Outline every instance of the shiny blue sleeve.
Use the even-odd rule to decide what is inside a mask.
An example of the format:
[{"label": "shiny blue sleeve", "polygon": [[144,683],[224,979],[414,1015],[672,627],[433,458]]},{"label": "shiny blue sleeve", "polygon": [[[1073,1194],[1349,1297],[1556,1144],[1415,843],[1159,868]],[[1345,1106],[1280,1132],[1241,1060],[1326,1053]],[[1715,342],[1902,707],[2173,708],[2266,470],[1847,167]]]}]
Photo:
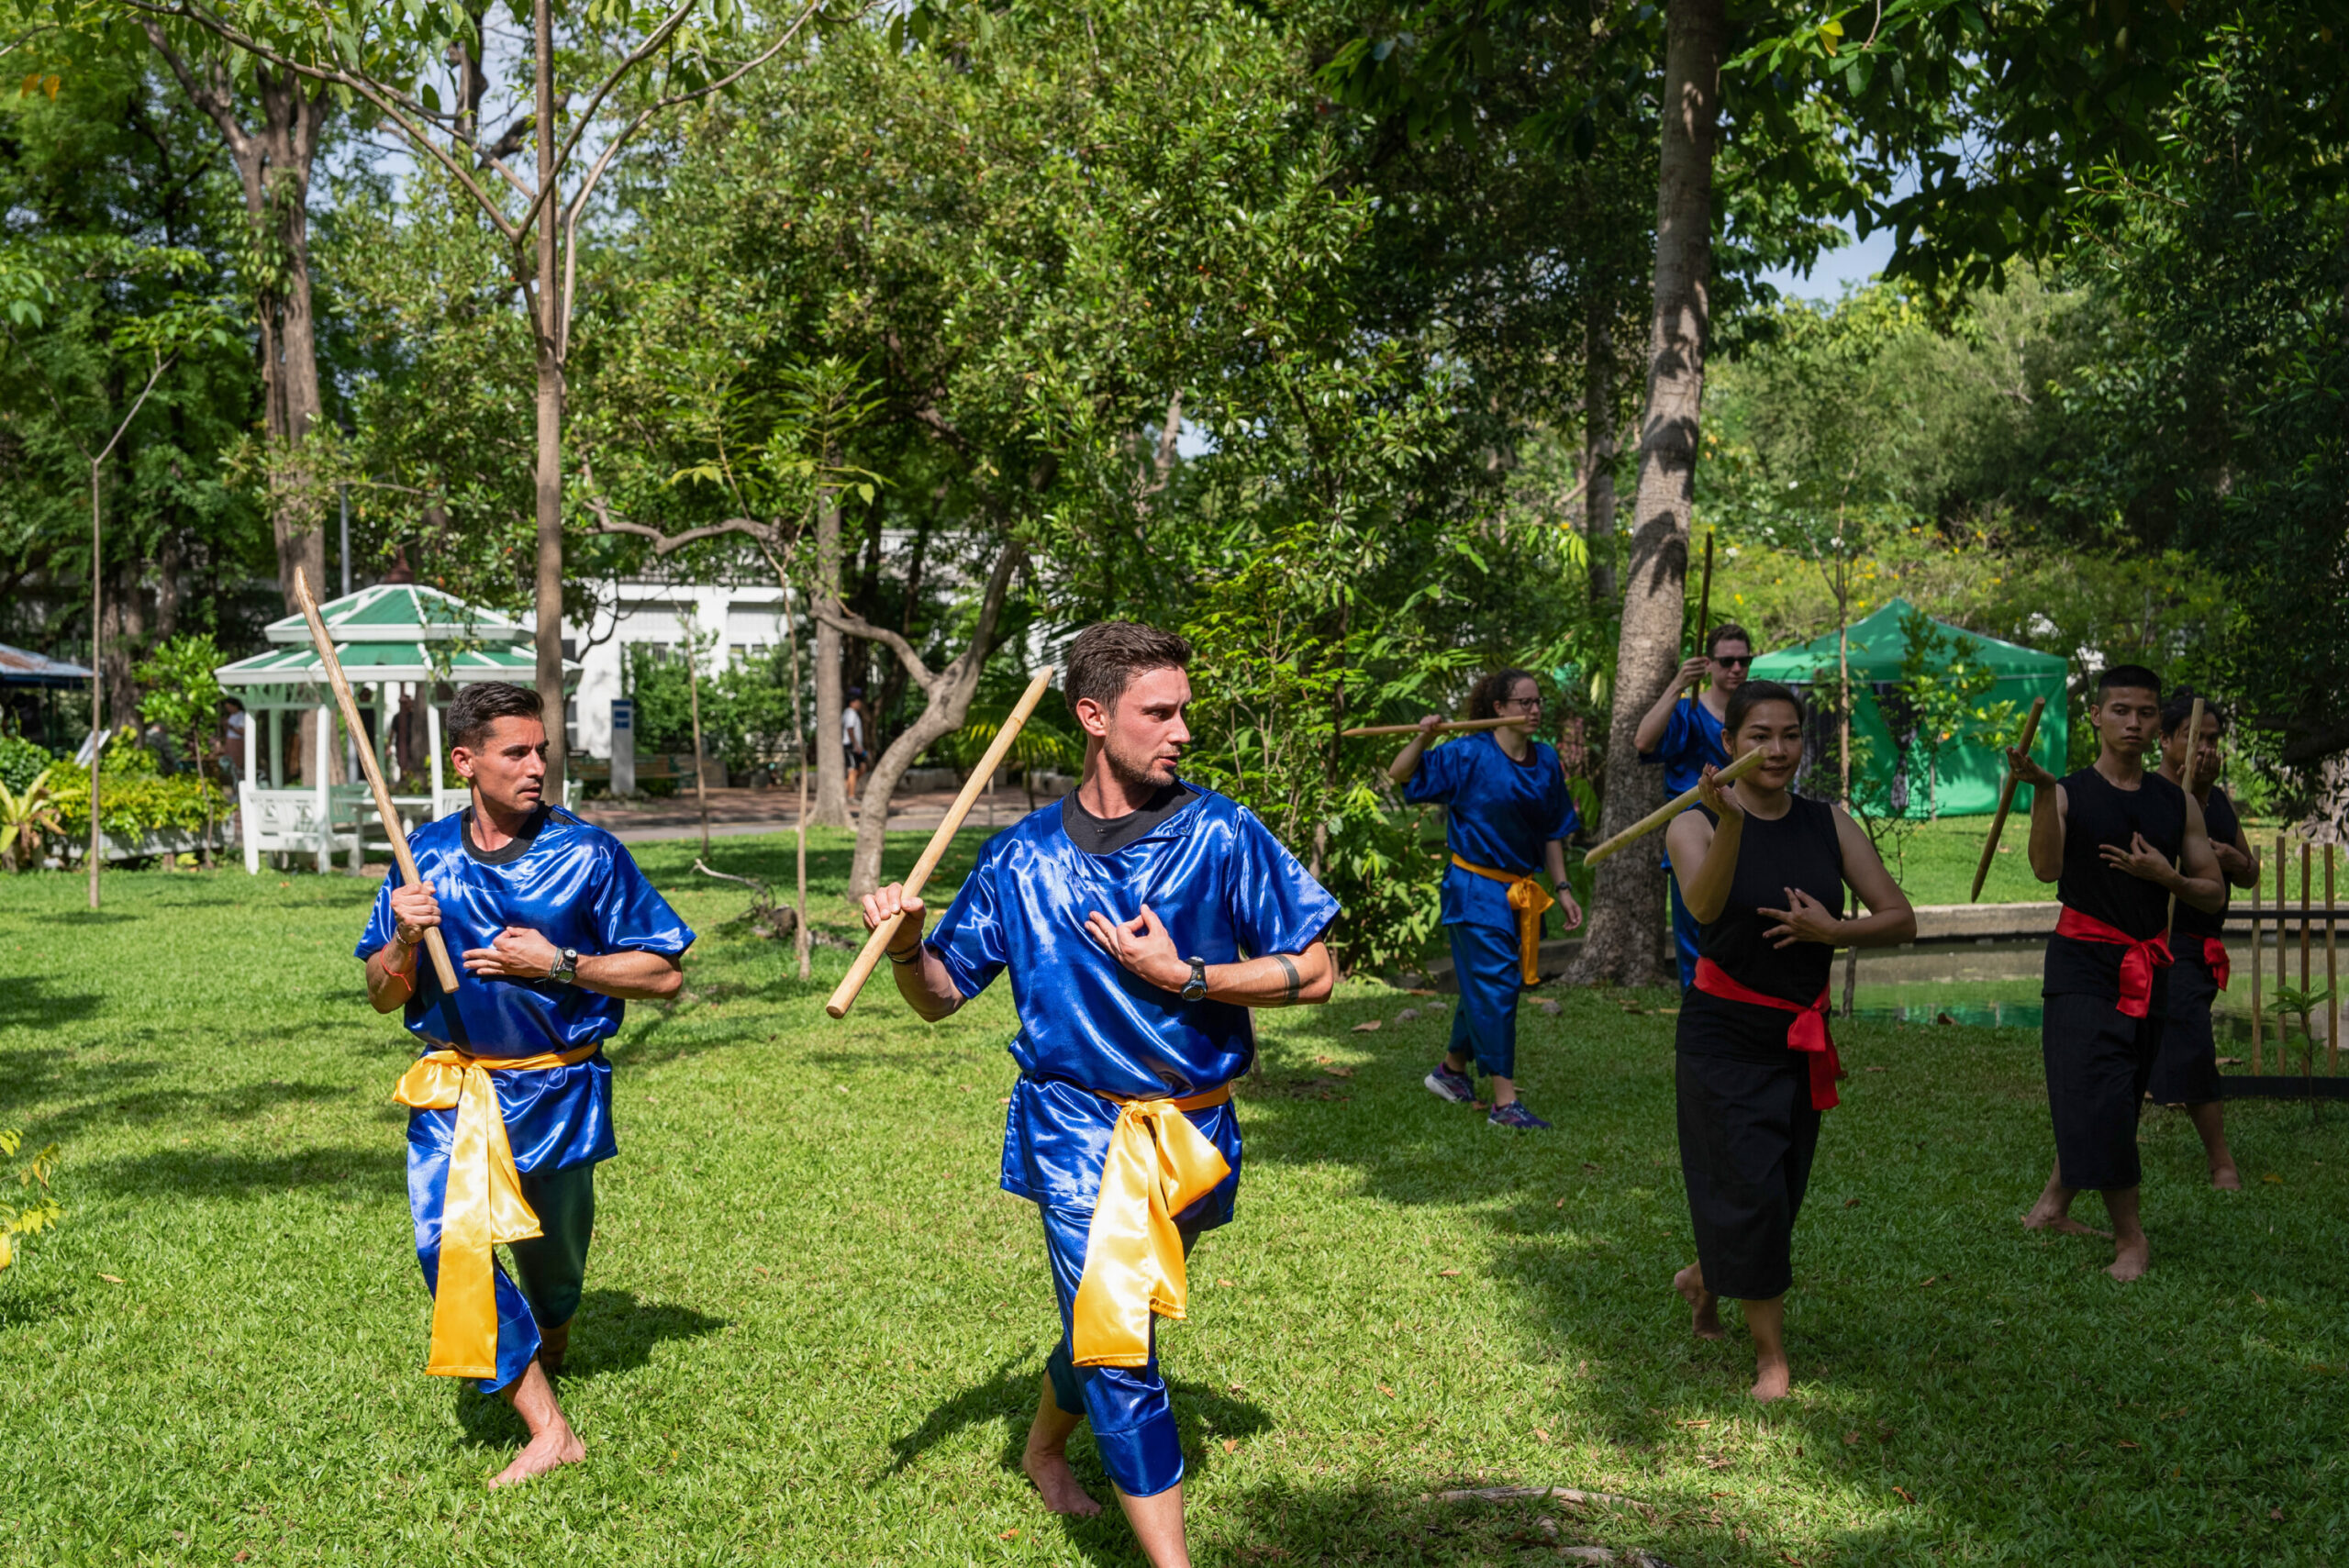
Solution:
[{"label": "shiny blue sleeve", "polygon": [[1688,721],[1687,709],[1693,705],[1686,699],[1675,702],[1664,731],[1653,751],[1638,752],[1638,762],[1646,765],[1671,766],[1687,742],[1686,731]]},{"label": "shiny blue sleeve", "polygon": [[1422,754],[1418,770],[1404,785],[1403,795],[1408,804],[1453,804],[1461,784],[1462,762],[1469,749],[1453,742],[1432,747]]},{"label": "shiny blue sleeve", "polygon": [[391,913],[390,895],[398,884],[399,872],[394,867],[384,878],[367,922],[355,951],[355,956],[363,961],[388,945],[395,930],[395,922]]},{"label": "shiny blue sleeve", "polygon": [[685,952],[696,937],[650,884],[627,851],[615,843],[610,850],[610,862],[594,906],[594,926],[606,952],[631,951],[650,951],[674,957]]},{"label": "shiny blue sleeve", "polygon": [[1562,765],[1554,751],[1544,746],[1547,784],[1542,796],[1542,813],[1545,824],[1539,832],[1540,839],[1564,840],[1571,837],[1581,826],[1581,820]]},{"label": "shiny blue sleeve", "polygon": [[1243,951],[1252,957],[1299,952],[1318,940],[1341,911],[1341,906],[1251,811],[1239,812],[1232,890],[1234,929]]},{"label": "shiny blue sleeve", "polygon": [[946,966],[959,992],[966,1000],[981,992],[1008,964],[1008,954],[1004,904],[997,892],[996,879],[1001,873],[998,856],[989,845],[926,942]]}]

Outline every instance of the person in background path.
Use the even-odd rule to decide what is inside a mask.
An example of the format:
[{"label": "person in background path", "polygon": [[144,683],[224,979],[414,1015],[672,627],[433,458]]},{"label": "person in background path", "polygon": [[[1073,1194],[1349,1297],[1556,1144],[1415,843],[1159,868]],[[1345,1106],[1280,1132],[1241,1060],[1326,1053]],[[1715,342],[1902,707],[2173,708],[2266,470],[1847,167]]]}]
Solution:
[{"label": "person in background path", "polygon": [[[1765,681],[1742,684],[1726,707],[1725,733],[1733,754],[1760,750],[1765,760],[1742,780],[1720,786],[1710,764],[1699,771],[1700,804],[1666,828],[1675,874],[1699,928],[1700,956],[1676,1022],[1675,1078],[1679,1149],[1698,1260],[1675,1275],[1699,1339],[1723,1338],[1718,1298],[1740,1299],[1757,1357],[1753,1397],[1767,1403],[1789,1393],[1792,1379],[1784,1342],[1783,1295],[1792,1284],[1791,1238],[1816,1153],[1821,1112],[1837,1105],[1840,1069],[1826,1019],[1834,948],[1896,945],[1915,937],[1915,912],[1864,832],[1839,806],[1795,795],[1789,787],[1803,761],[1805,711],[1787,686]],[[1847,884],[1869,908],[1867,916],[1841,917]]]},{"label": "person in background path", "polygon": [[2217,994],[2228,988],[2229,958],[2222,940],[2226,886],[2256,887],[2261,874],[2257,858],[2225,791],[2217,785],[2225,714],[2206,700],[2199,737],[2187,734],[2196,693],[2179,687],[2163,703],[2160,776],[2188,789],[2199,806],[2211,849],[2223,878],[2221,909],[2212,915],[2182,901],[2176,907],[2169,939],[2174,958],[2160,1045],[2146,1090],[2155,1104],[2183,1106],[2204,1145],[2212,1186],[2237,1191],[2243,1184],[2226,1138],[2211,1013]]},{"label": "person in background path", "polygon": [[1021,1464],[1051,1512],[1085,1517],[1101,1511],[1069,1467],[1066,1443],[1088,1419],[1101,1463],[1152,1568],[1186,1568],[1183,1444],[1155,1352],[1154,1318],[1186,1316],[1186,1259],[1196,1235],[1231,1219],[1241,1158],[1230,1085],[1255,1060],[1253,1009],[1321,1002],[1330,994],[1335,967],[1321,937],[1340,906],[1251,811],[1177,777],[1190,691],[1185,639],[1142,625],[1111,621],[1086,628],[1069,649],[1064,695],[1087,742],[1077,789],[990,839],[936,930],[923,940],[924,905],[895,883],[863,898],[868,929],[905,914],[888,954],[899,993],[923,1019],[944,1018],[1008,970],[1019,1027],[1009,1050],[1020,1071],[1008,1110],[999,1184],[1038,1206],[1063,1333],[1050,1356]]},{"label": "person in background path", "polygon": [[[1665,795],[1672,798],[1694,786],[1704,767],[1724,765],[1729,759],[1722,741],[1723,720],[1730,700],[1745,681],[1753,658],[1749,634],[1739,625],[1725,622],[1711,628],[1706,639],[1706,654],[1685,661],[1675,679],[1641,720],[1633,740],[1642,763],[1663,766]],[[1667,888],[1682,987],[1693,985],[1698,953],[1698,923],[1687,908],[1680,880],[1667,877]],[[1700,678],[1708,684],[1693,701],[1681,701],[1683,694]],[[1668,833],[1664,868],[1670,870]]]},{"label": "person in background path", "polygon": [[[621,1027],[625,1000],[668,997],[682,986],[682,956],[695,939],[612,835],[542,801],[546,733],[535,691],[493,681],[462,686],[448,711],[451,765],[472,787],[468,809],[425,824],[409,838],[421,879],[411,886],[387,876],[359,944],[369,999],[379,1013],[402,1007],[406,1029],[425,1049],[400,1081],[395,1098],[407,1106],[407,1182],[417,1257],[434,1300],[429,1374],[475,1377],[516,1408],[530,1438],[491,1485],[506,1485],[584,1458],[584,1449],[556,1401],[551,1379],[562,1373],[596,1218],[595,1165],[617,1156],[605,1042]],[[465,973],[454,993],[444,992],[418,949],[436,927]],[[493,1246],[507,1242],[519,1284],[495,1260]]]},{"label": "person in background path", "polygon": [[851,688],[849,703],[842,712],[842,742],[846,777],[846,795],[852,803],[858,796],[861,773],[868,755],[867,746],[866,716],[862,688]]},{"label": "person in background path", "polygon": [[2042,1195],[2021,1222],[2027,1228],[2099,1236],[2069,1214],[2078,1191],[2099,1189],[2113,1225],[2116,1256],[2107,1272],[2121,1282],[2140,1278],[2149,1266],[2150,1246],[2141,1222],[2138,1130],[2141,1105],[2159,1050],[2172,956],[2166,938],[2169,897],[2210,915],[2222,910],[2227,895],[2197,800],[2176,783],[2143,766],[2159,736],[2160,681],[2150,669],[2124,663],[2104,670],[2089,716],[2100,745],[2095,763],[2058,780],[2032,758],[2009,747],[2009,768],[2033,789],[2028,855],[2039,881],[2057,883],[2062,909],[2044,960],[2043,1044],[2057,1158]]},{"label": "person in background path", "polygon": [[1547,871],[1568,931],[1579,927],[1583,913],[1567,885],[1563,844],[1581,824],[1554,748],[1530,736],[1544,705],[1532,674],[1510,668],[1484,676],[1471,695],[1469,718],[1524,717],[1530,725],[1468,733],[1430,751],[1430,732],[1443,717],[1431,714],[1387,770],[1409,803],[1443,805],[1451,859],[1442,886],[1442,912],[1460,993],[1448,1052],[1422,1082],[1438,1097],[1465,1105],[1476,1101],[1470,1063],[1493,1080],[1488,1125],[1505,1129],[1544,1130],[1553,1126],[1521,1103],[1516,1084],[1516,1027],[1520,991],[1538,983],[1537,960],[1542,914],[1554,901],[1535,878],[1537,862]]}]

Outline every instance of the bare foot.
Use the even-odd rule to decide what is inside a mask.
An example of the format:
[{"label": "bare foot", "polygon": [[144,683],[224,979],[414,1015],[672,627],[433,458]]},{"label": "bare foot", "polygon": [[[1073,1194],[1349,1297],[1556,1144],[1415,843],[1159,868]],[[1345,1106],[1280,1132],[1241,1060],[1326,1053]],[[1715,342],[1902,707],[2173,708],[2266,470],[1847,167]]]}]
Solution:
[{"label": "bare foot", "polygon": [[1784,1357],[1757,1359],[1757,1379],[1750,1394],[1758,1402],[1772,1402],[1787,1396],[1790,1391],[1791,1377],[1789,1364]]},{"label": "bare foot", "polygon": [[1022,1467],[1051,1513],[1078,1517],[1091,1517],[1100,1514],[1103,1507],[1081,1487],[1062,1452],[1030,1448],[1022,1454]]},{"label": "bare foot", "polygon": [[1724,1338],[1725,1334],[1718,1314],[1718,1296],[1703,1287],[1700,1265],[1692,1264],[1675,1273],[1674,1287],[1689,1302],[1692,1311],[1692,1332],[1699,1339],[1717,1340]]},{"label": "bare foot", "polygon": [[2026,1229],[2052,1229],[2064,1234],[2110,1239],[2111,1233],[2096,1229],[2071,1218],[2066,1212],[2052,1207],[2043,1200],[2023,1217],[2021,1223]]},{"label": "bare foot", "polygon": [[2141,1232],[2132,1238],[2124,1239],[2117,1245],[2115,1262],[2105,1271],[2117,1281],[2125,1282],[2132,1281],[2143,1275],[2149,1268],[2150,1253],[2148,1239]]},{"label": "bare foot", "polygon": [[584,1445],[566,1423],[551,1427],[531,1439],[504,1471],[487,1484],[493,1490],[531,1479],[562,1465],[584,1461]]},{"label": "bare foot", "polygon": [[2238,1168],[2230,1162],[2222,1165],[2213,1167],[2210,1173],[2211,1186],[2223,1190],[2242,1190],[2243,1184]]}]

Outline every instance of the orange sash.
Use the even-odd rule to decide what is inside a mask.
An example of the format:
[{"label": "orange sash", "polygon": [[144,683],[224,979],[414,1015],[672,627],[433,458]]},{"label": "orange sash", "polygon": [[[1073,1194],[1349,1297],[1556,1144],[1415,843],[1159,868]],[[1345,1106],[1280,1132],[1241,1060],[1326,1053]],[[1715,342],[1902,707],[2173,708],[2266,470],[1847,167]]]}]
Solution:
[{"label": "orange sash", "polygon": [[1451,864],[1481,877],[1508,884],[1508,905],[1517,915],[1521,953],[1521,984],[1527,987],[1539,984],[1538,958],[1542,915],[1554,906],[1554,899],[1535,879],[1532,873],[1510,873],[1474,864],[1455,854],[1451,857]]},{"label": "orange sash", "polygon": [[1186,1273],[1183,1245],[1173,1217],[1208,1193],[1230,1173],[1221,1152],[1181,1113],[1225,1105],[1232,1097],[1228,1084],[1190,1097],[1139,1100],[1102,1095],[1122,1107],[1112,1129],[1088,1238],[1086,1256],[1073,1309],[1073,1360],[1077,1366],[1142,1367],[1150,1360],[1152,1314],[1182,1320],[1186,1315]]}]

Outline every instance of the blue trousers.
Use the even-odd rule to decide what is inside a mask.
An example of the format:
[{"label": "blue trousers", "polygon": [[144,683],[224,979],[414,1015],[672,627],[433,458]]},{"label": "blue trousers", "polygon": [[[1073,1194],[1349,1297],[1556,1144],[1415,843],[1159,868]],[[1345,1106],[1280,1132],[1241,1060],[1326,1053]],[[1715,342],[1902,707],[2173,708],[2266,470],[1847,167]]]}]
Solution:
[{"label": "blue trousers", "polygon": [[[1072,1357],[1073,1307],[1083,1272],[1092,1216],[1088,1208],[1039,1206],[1063,1333],[1045,1363],[1056,1403],[1063,1411],[1085,1416],[1106,1473],[1121,1493],[1137,1497],[1153,1496],[1180,1483],[1186,1472],[1179,1434],[1155,1355],[1155,1324],[1152,1320],[1151,1358],[1142,1368],[1076,1367]],[[1192,1228],[1180,1230],[1186,1259],[1198,1232]]]},{"label": "blue trousers", "polygon": [[[582,1296],[585,1262],[594,1226],[594,1163],[556,1170],[520,1173],[519,1189],[540,1221],[542,1236],[508,1244],[520,1283],[495,1262],[495,1293],[499,1316],[495,1377],[479,1383],[484,1393],[507,1389],[523,1375],[540,1347],[540,1326],[560,1327],[575,1315]],[[429,1289],[436,1293],[448,1169],[448,1149],[427,1139],[408,1143],[408,1184],[417,1256]]]},{"label": "blue trousers", "polygon": [[1517,1009],[1522,984],[1521,942],[1515,929],[1462,922],[1446,926],[1461,1001],[1453,1020],[1449,1051],[1455,1055],[1471,1058],[1484,1074],[1514,1077]]},{"label": "blue trousers", "polygon": [[1675,937],[1681,984],[1684,991],[1693,986],[1698,953],[1699,924],[1684,904],[1679,883],[1667,865],[1667,884],[1672,927]]}]

